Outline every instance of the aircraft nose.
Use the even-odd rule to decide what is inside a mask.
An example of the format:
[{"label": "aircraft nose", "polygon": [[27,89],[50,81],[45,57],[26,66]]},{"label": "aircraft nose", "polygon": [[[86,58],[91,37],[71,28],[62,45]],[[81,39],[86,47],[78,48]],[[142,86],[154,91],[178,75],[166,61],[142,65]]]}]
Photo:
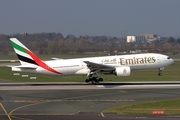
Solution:
[{"label": "aircraft nose", "polygon": [[175,60],[171,59],[171,64],[175,62],[173,61]]},{"label": "aircraft nose", "polygon": [[174,61],[171,57],[170,57],[168,56],[167,58],[169,65],[175,62]]},{"label": "aircraft nose", "polygon": [[173,64],[174,62],[175,61],[171,58],[170,60],[169,58],[169,64]]}]

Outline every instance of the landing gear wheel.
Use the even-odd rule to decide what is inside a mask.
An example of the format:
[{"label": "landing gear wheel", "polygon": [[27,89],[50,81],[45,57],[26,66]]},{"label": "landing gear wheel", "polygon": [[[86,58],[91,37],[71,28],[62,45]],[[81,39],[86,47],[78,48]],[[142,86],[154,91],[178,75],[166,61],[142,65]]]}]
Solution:
[{"label": "landing gear wheel", "polygon": [[103,78],[99,78],[99,81],[102,82],[103,80]]},{"label": "landing gear wheel", "polygon": [[98,84],[99,83],[99,79],[98,79],[95,77],[93,77],[92,80],[92,84]]},{"label": "landing gear wheel", "polygon": [[162,76],[162,73],[158,73],[158,76]]},{"label": "landing gear wheel", "polygon": [[158,76],[162,76],[162,73],[161,73],[164,68],[164,67],[160,68],[159,67],[159,71]]},{"label": "landing gear wheel", "polygon": [[85,82],[89,83],[90,80],[88,79],[86,79]]},{"label": "landing gear wheel", "polygon": [[96,84],[96,81],[94,80],[90,81],[93,83],[91,84]]},{"label": "landing gear wheel", "polygon": [[89,77],[91,78],[88,78],[84,81],[88,83],[91,82],[93,84],[98,84],[98,83],[103,81],[103,78],[93,77]]}]

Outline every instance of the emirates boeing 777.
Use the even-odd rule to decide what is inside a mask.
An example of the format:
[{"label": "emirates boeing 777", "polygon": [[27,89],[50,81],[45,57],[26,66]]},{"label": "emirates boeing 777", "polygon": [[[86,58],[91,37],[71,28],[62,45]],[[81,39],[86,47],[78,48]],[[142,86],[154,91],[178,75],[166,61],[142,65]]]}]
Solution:
[{"label": "emirates boeing 777", "polygon": [[168,56],[162,54],[150,53],[139,54],[121,55],[110,56],[96,57],[83,58],[69,59],[57,59],[53,60],[43,61],[39,58],[25,46],[18,40],[15,38],[10,38],[11,43],[20,61],[21,65],[17,66],[12,66],[12,71],[16,71],[34,73],[49,75],[67,76],[70,75],[86,75],[87,77],[86,82],[91,82],[94,84],[103,81],[103,78],[100,78],[100,74],[113,74],[117,76],[129,76],[133,70],[158,69],[159,69],[158,75],[160,76],[162,75],[161,71],[167,66],[173,64],[174,60]]}]

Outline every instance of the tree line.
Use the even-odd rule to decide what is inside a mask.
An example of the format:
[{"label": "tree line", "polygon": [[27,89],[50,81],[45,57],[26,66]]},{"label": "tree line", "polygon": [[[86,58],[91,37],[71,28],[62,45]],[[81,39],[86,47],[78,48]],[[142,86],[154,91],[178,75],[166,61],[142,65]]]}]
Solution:
[{"label": "tree line", "polygon": [[87,36],[89,35],[76,37],[73,35],[69,35],[65,37],[60,33],[39,33],[29,34],[25,33],[23,34],[16,34],[10,35],[0,34],[0,54],[7,54],[13,51],[12,47],[8,38],[15,37],[18,39],[24,44],[31,50],[36,52],[39,54],[84,54],[91,53],[95,54],[101,52],[99,53],[116,54],[120,54],[127,53],[130,51],[137,50],[141,50],[144,52],[169,53],[170,54],[179,54],[180,52],[180,38],[176,39],[172,37],[160,38],[162,39],[158,40],[148,43],[149,42],[137,43],[138,42],[131,43],[127,43],[124,38],[111,37],[105,36]]}]

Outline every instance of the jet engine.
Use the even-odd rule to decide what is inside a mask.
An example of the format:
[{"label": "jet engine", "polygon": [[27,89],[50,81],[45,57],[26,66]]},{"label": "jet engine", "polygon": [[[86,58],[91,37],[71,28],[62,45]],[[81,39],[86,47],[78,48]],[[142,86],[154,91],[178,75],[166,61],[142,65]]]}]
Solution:
[{"label": "jet engine", "polygon": [[131,74],[131,70],[130,67],[126,66],[128,67],[117,67],[115,70],[115,75],[118,76],[129,76]]}]

